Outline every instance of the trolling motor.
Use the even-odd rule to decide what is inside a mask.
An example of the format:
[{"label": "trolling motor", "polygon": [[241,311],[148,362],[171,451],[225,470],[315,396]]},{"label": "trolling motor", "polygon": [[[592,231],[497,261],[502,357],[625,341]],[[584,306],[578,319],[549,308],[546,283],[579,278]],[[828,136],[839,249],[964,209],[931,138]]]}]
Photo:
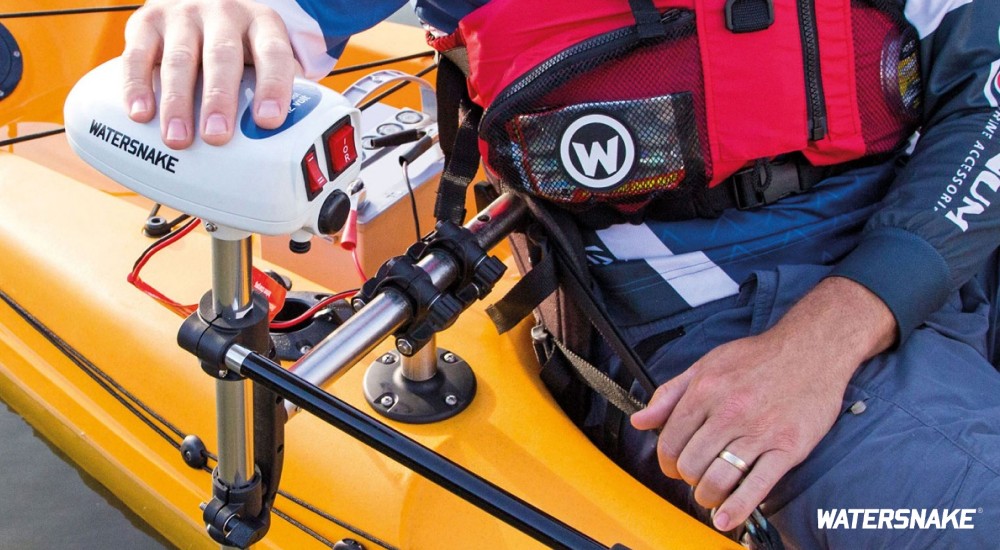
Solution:
[{"label": "trolling motor", "polygon": [[[310,82],[296,81],[287,122],[275,131],[256,128],[250,116],[254,80],[248,69],[241,84],[240,127],[230,144],[217,148],[198,143],[181,152],[162,147],[157,121],[139,125],[127,118],[121,105],[106,90],[121,89],[121,60],[112,60],[84,77],[72,91],[65,106],[68,141],[82,158],[125,186],[171,208],[202,218],[212,239],[213,287],[182,326],[177,341],[200,359],[203,370],[216,379],[219,460],[213,475],[213,499],[202,508],[209,535],[222,545],[244,548],[265,536],[282,469],[283,427],[289,413],[304,409],[550,547],[582,549],[606,547],[319,388],[355,364],[389,336],[396,335],[397,360],[382,363],[400,363],[365,383],[374,407],[400,412],[432,394],[441,399],[434,412],[419,412],[415,422],[446,417],[468,404],[476,388],[470,369],[452,353],[437,351],[433,335],[450,325],[471,302],[486,295],[505,270],[502,262],[486,253],[522,223],[528,209],[519,199],[506,194],[462,227],[445,221],[404,255],[389,261],[354,300],[355,313],[294,365],[290,372],[274,361],[267,326],[267,302],[251,288],[251,233],[292,235],[293,242],[307,242],[309,235],[336,233],[343,229],[359,172],[359,112],[342,96]],[[252,407],[247,407],[246,378],[254,381]]]},{"label": "trolling motor", "polygon": [[236,343],[270,357],[272,350],[268,329],[268,301],[252,291],[251,234],[291,235],[293,246],[307,247],[311,235],[334,235],[345,227],[351,208],[351,194],[360,173],[359,111],[340,95],[311,82],[296,80],[286,122],[274,131],[255,126],[251,114],[255,74],[247,69],[241,82],[238,127],[230,146],[217,148],[198,141],[185,151],[171,151],[161,143],[158,119],[142,125],[131,121],[110,90],[122,89],[123,68],[117,58],[88,73],[72,90],[65,105],[67,136],[72,148],[87,162],[126,187],[181,212],[202,218],[212,239],[212,290],[202,298],[197,312],[185,321],[178,336],[180,345],[200,358],[203,370],[217,379],[218,464],[213,474],[213,499],[203,507],[208,533],[220,544],[245,548],[265,535],[281,472],[285,410],[279,396],[260,386],[253,387],[251,407],[245,379],[225,366],[225,352]]}]

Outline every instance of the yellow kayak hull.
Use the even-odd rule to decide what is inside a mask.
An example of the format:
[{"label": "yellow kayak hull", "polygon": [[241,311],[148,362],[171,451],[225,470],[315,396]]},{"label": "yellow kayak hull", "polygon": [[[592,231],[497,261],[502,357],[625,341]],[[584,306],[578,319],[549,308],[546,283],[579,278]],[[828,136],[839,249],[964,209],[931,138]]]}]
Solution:
[{"label": "yellow kayak hull", "polygon": [[[202,373],[195,359],[175,345],[181,319],[127,284],[124,277],[149,240],[140,233],[150,204],[109,182],[71,157],[63,135],[3,148],[0,157],[0,396],[47,438],[169,540],[180,548],[216,547],[205,533],[198,504],[210,498],[210,474],[186,466],[175,446],[180,434],[198,434],[211,451],[215,449],[214,381]],[[479,304],[437,339],[440,345],[464,357],[476,372],[479,392],[470,407],[456,418],[428,425],[387,424],[605,544],[623,543],[631,548],[728,548],[734,545],[658,498],[597,451],[563,414],[540,383],[524,326],[498,337]],[[539,543],[308,414],[299,414],[287,424],[284,471],[271,529],[260,546],[279,548],[322,547],[321,540],[352,538],[369,547],[531,548]],[[11,96],[0,102],[0,139],[61,125],[62,102],[71,84],[89,68],[121,52],[121,31],[128,14],[91,14],[72,24],[36,19],[1,20],[23,47],[26,77]],[[210,286],[208,237],[197,232],[164,252],[143,275],[168,295],[195,302]],[[353,40],[344,65],[424,50],[420,30],[385,24]],[[361,393],[364,369],[376,352],[326,389],[364,412],[372,412]],[[294,266],[274,266],[256,258],[257,265],[291,275],[297,289],[330,290],[295,274]],[[1,0],[0,13],[24,11],[22,1]],[[39,1],[31,9],[75,8],[67,2]],[[396,65],[412,73],[429,63],[425,58]],[[354,268],[346,263],[337,268],[348,281]],[[500,286],[509,287],[516,277],[510,273]],[[354,78],[327,83],[336,89]],[[59,63],[38,64],[39,59],[59,59]]]}]

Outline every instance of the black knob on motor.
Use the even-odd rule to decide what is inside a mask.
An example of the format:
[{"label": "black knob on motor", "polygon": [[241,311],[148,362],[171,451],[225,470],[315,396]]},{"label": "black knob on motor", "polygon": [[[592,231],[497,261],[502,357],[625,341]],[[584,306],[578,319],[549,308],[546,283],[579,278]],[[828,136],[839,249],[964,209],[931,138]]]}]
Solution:
[{"label": "black knob on motor", "polygon": [[321,207],[318,219],[317,227],[323,234],[330,235],[337,233],[342,229],[347,221],[351,209],[350,198],[343,192],[339,190],[334,190],[326,199]]}]

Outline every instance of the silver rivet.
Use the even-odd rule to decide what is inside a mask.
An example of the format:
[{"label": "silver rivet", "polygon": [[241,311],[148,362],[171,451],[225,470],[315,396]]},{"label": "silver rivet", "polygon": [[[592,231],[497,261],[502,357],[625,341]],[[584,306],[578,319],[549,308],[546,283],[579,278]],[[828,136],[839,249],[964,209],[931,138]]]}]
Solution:
[{"label": "silver rivet", "polygon": [[458,403],[458,397],[452,394],[447,394],[449,395],[446,395],[444,400],[446,404],[453,407],[457,405]]},{"label": "silver rivet", "polygon": [[218,371],[218,374],[219,378],[225,378],[228,374],[228,370],[226,369],[222,369]]},{"label": "silver rivet", "polygon": [[308,353],[312,348],[310,345],[303,345],[299,350],[303,355]]},{"label": "silver rivet", "polygon": [[21,57],[21,53],[18,51],[14,51],[12,55],[16,58],[20,58]]},{"label": "silver rivet", "polygon": [[867,407],[864,401],[857,401],[851,405],[849,410],[852,414],[856,415],[860,415],[866,411]]},{"label": "silver rivet", "polygon": [[392,406],[395,400],[392,394],[386,394],[380,398],[380,403],[383,407],[388,408]]},{"label": "silver rivet", "polygon": [[365,302],[362,299],[356,298],[351,301],[352,306],[355,311],[359,311],[365,306]]},{"label": "silver rivet", "polygon": [[213,223],[209,222],[204,225],[206,226],[205,227],[206,231],[210,233],[215,232],[218,230],[218,226]]},{"label": "silver rivet", "polygon": [[453,354],[454,353],[448,352],[442,356],[442,360],[447,363],[454,363],[458,361],[458,357]]},{"label": "silver rivet", "polygon": [[391,353],[387,353],[381,357],[380,361],[385,364],[392,364],[396,361],[396,357],[392,354]]}]

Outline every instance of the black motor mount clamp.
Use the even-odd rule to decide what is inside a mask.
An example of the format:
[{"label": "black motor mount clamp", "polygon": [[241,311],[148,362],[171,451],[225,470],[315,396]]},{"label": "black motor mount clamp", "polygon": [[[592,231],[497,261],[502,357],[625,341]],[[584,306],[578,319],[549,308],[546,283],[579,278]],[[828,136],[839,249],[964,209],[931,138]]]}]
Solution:
[{"label": "black motor mount clamp", "polygon": [[229,487],[219,479],[216,470],[213,474],[213,499],[203,507],[203,520],[212,539],[223,545],[241,548],[246,548],[262,539],[268,529],[269,514],[263,509],[263,488],[260,471],[256,471],[254,476],[248,483],[237,488]]},{"label": "black motor mount clamp", "polygon": [[[275,498],[283,467],[284,427],[287,417],[282,400],[270,390],[258,385],[253,386],[253,445],[255,461],[255,473],[252,479],[237,487],[227,486],[213,471],[213,499],[203,507],[203,516],[209,535],[217,542],[223,545],[245,548],[263,538],[270,526],[270,512]],[[215,314],[212,293],[208,292],[201,300],[198,310],[183,322],[178,334],[178,342],[180,346],[200,359],[202,368],[207,374],[221,380],[234,382],[243,380],[242,376],[226,367],[225,356],[231,346],[238,344],[267,356],[274,355],[269,333],[268,302],[262,294],[254,291],[251,307],[243,318],[229,320]]]},{"label": "black motor mount clamp", "polygon": [[270,354],[270,344],[267,313],[269,308],[267,300],[262,294],[254,292],[252,306],[244,317],[236,320],[228,320],[214,313],[212,292],[207,292],[200,301],[198,310],[183,322],[177,336],[179,346],[200,359],[202,368],[207,374],[218,379],[237,381],[243,378],[225,366],[225,355],[232,345],[238,344],[266,355]]},{"label": "black motor mount clamp", "polygon": [[[409,300],[413,313],[412,320],[395,332],[397,342],[405,340],[411,345],[399,350],[407,355],[415,354],[434,334],[451,326],[462,312],[477,299],[485,297],[507,269],[496,256],[489,256],[476,241],[472,232],[448,220],[439,221],[434,231],[407,250],[406,254],[392,258],[383,265],[375,276],[365,283],[353,302],[356,310],[387,289],[396,290]],[[416,264],[433,252],[444,253],[457,266],[458,276],[456,282],[445,289],[437,289],[429,275]]]}]

